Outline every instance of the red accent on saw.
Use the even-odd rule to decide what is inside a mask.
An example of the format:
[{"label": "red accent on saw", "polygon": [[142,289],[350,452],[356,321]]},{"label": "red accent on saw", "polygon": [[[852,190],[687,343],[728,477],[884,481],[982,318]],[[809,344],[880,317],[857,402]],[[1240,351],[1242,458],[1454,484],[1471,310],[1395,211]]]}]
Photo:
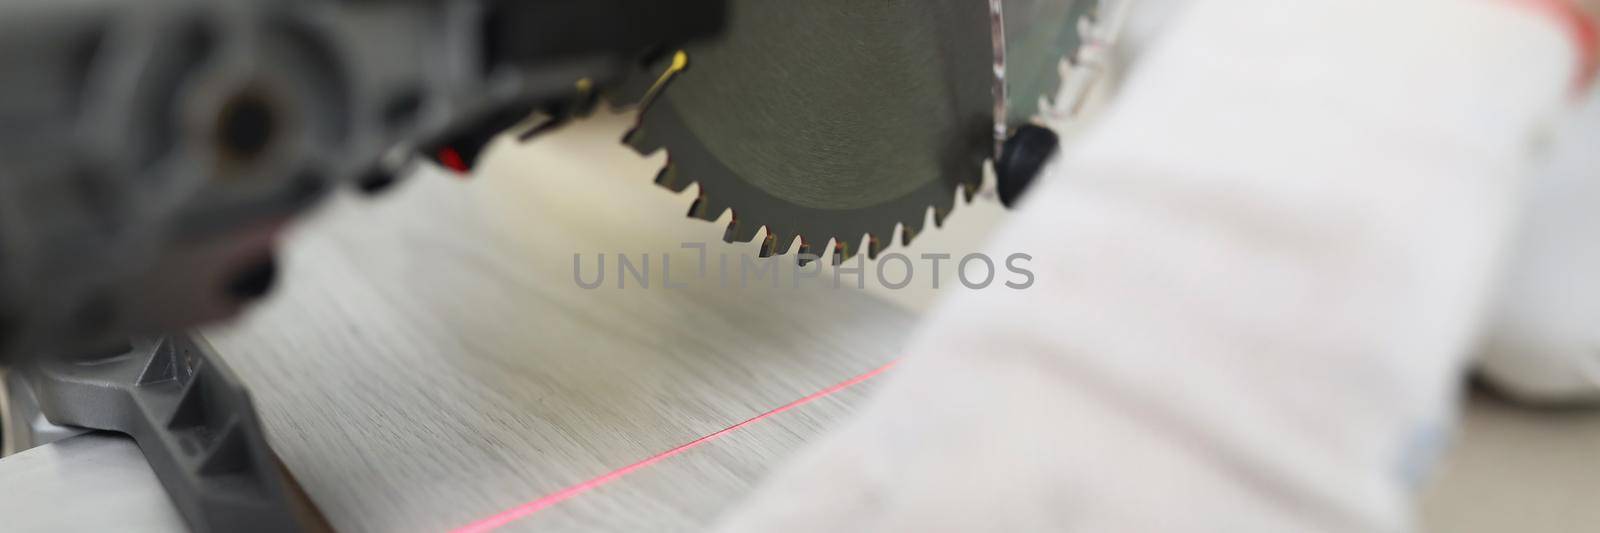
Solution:
[{"label": "red accent on saw", "polygon": [[470,173],[471,169],[456,149],[449,147],[444,147],[437,152],[436,158],[439,163],[445,167],[459,174],[465,174]]},{"label": "red accent on saw", "polygon": [[629,474],[653,465],[752,424],[834,394],[869,380],[895,366],[899,361],[892,361],[880,367],[751,418],[666,451],[592,479],[576,484],[456,529],[452,533],[486,533],[621,478]]}]

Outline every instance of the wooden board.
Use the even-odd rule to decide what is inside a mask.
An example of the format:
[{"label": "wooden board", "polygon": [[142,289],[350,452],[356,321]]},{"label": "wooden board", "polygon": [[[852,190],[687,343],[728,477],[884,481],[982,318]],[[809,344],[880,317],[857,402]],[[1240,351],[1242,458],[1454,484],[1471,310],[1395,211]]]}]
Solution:
[{"label": "wooden board", "polygon": [[91,433],[25,451],[0,460],[0,530],[19,532],[90,532],[109,531],[132,532],[165,532],[182,528],[183,521],[138,448],[130,438],[115,434]]},{"label": "wooden board", "polygon": [[[206,335],[254,394],[274,447],[332,524],[341,531],[435,531],[463,524],[689,441],[894,359],[911,322],[908,313],[852,288],[757,284],[720,286],[714,263],[705,280],[696,281],[698,251],[679,248],[682,241],[713,241],[708,254],[754,254],[755,245],[723,246],[719,226],[682,217],[692,197],[675,195],[650,184],[660,160],[647,161],[610,142],[624,131],[620,120],[601,120],[532,146],[497,151],[477,183],[425,172],[378,202],[343,197],[293,237],[286,254],[282,290],[242,322]],[[532,530],[672,531],[703,525],[742,494],[775,462],[844,413],[857,390],[773,418],[514,524]],[[616,288],[616,256],[621,251],[637,262],[648,253],[654,270],[651,288]],[[608,253],[608,286],[588,291],[573,280],[574,254],[583,254],[589,279],[598,253]],[[688,288],[666,288],[659,269],[665,252],[671,252],[672,279]],[[784,272],[792,271],[791,258],[774,258]]]}]

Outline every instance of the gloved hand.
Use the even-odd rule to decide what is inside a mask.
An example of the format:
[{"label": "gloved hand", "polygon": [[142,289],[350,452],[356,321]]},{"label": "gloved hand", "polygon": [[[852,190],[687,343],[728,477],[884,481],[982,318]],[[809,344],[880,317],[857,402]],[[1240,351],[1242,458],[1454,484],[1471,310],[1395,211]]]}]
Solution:
[{"label": "gloved hand", "polygon": [[[1500,391],[1528,403],[1600,403],[1600,164],[1600,90],[1589,89],[1582,108],[1558,126],[1549,154],[1537,169],[1499,302],[1486,335],[1480,362],[1483,376]],[[1600,0],[1580,0],[1594,22],[1600,19]]]},{"label": "gloved hand", "polygon": [[721,524],[724,531],[1399,531],[1409,527],[1408,499],[1451,423],[1459,382],[1513,237],[1531,142],[1567,101],[1576,53],[1545,18],[1491,2],[1444,0],[1241,0],[1197,3],[1175,17],[1149,49],[1100,123],[1053,163],[989,252],[1033,254],[1037,282],[1030,290],[979,290],[950,299],[929,319],[906,359],[856,417],[799,456]]},{"label": "gloved hand", "polygon": [[1532,187],[1499,302],[1491,318],[1480,362],[1484,377],[1500,391],[1530,403],[1600,403],[1600,149],[1600,91],[1592,91],[1585,106],[1564,123],[1553,140],[1550,153],[1533,176]]}]

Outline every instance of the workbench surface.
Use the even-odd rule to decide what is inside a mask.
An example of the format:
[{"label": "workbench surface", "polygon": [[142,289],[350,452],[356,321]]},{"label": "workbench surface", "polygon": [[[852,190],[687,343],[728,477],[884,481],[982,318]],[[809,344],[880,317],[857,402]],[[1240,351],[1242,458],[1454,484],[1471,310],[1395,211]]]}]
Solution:
[{"label": "workbench surface", "polygon": [[[716,259],[721,253],[754,255],[755,245],[723,245],[718,226],[684,217],[691,200],[650,184],[661,161],[644,159],[609,141],[621,136],[620,121],[606,120],[579,125],[578,131],[523,147],[502,147],[471,182],[433,171],[416,175],[390,194],[369,201],[343,197],[290,244],[281,292],[238,325],[209,332],[209,339],[255,395],[274,448],[339,531],[428,531],[460,526],[676,447],[893,360],[912,322],[909,313],[849,286],[835,291],[830,282],[739,283],[736,272],[723,288]],[[852,389],[768,419],[513,523],[511,529],[649,531],[682,530],[701,526],[751,487],[771,465],[844,413],[860,391]],[[649,255],[649,288],[630,276],[618,289],[618,253],[641,268]],[[586,290],[574,278],[574,254],[581,256],[585,281],[591,281],[602,252],[608,269],[603,287]],[[699,251],[679,244],[709,241],[707,278],[699,278]],[[762,259],[792,273],[793,258]],[[671,283],[662,277],[662,260],[670,252]]]},{"label": "workbench surface", "polygon": [[[472,183],[429,170],[377,200],[341,197],[293,233],[286,247],[282,284],[271,300],[238,322],[205,333],[252,392],[274,448],[334,527],[343,532],[437,531],[463,526],[708,435],[898,358],[917,314],[938,297],[936,291],[886,293],[822,287],[720,287],[715,272],[697,281],[698,252],[678,243],[711,241],[708,254],[754,254],[754,245],[722,245],[719,226],[682,217],[691,199],[649,185],[661,159],[643,160],[615,143],[627,124],[615,117],[585,123],[531,145],[497,149]],[[1600,522],[1592,496],[1600,493],[1600,417],[1593,413],[1530,414],[1480,399],[1471,410],[1462,445],[1424,501],[1424,522],[1447,531],[1550,530]],[[770,468],[841,417],[892,370],[876,379],[749,425],[510,523],[507,531],[676,531],[700,529],[752,488]],[[117,526],[121,530],[170,530],[177,519],[130,441],[92,434],[0,460],[0,516],[26,530]],[[915,251],[963,251],[1000,217],[992,207],[957,209],[952,231],[931,232]],[[616,289],[616,253],[652,257],[652,287]],[[581,253],[587,278],[598,253],[608,254],[606,288],[584,290],[573,280],[573,255]],[[690,287],[668,289],[659,274],[662,253],[672,252],[672,280]]]}]

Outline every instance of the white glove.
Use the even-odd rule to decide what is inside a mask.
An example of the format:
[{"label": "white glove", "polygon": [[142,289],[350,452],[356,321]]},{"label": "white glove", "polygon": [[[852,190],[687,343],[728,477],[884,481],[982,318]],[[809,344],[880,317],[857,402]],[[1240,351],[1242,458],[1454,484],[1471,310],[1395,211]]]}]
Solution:
[{"label": "white glove", "polygon": [[1027,291],[985,290],[952,297],[931,318],[901,364],[855,418],[806,451],[721,524],[724,531],[1396,531],[1409,527],[1408,494],[1451,422],[1457,382],[1513,228],[1530,138],[1565,99],[1574,55],[1562,34],[1541,18],[1493,3],[1419,0],[1241,0],[1194,4],[1150,48],[1101,123],[1052,166],[989,252],[1033,254],[1037,283]]},{"label": "white glove", "polygon": [[1521,400],[1538,403],[1600,402],[1600,148],[1600,91],[1593,92],[1586,105],[1557,131],[1550,155],[1533,180],[1526,213],[1503,292],[1486,339],[1481,365],[1485,377],[1497,388]]}]

